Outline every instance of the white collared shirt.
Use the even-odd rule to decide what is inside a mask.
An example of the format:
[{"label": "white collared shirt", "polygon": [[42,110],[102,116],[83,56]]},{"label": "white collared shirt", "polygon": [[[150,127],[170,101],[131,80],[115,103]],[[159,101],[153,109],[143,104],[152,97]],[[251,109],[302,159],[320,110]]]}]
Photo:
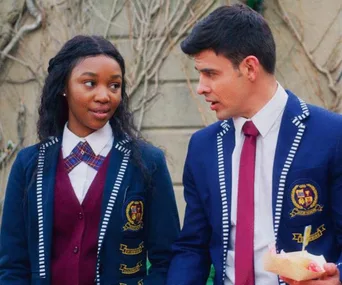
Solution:
[{"label": "white collared shirt", "polygon": [[[83,138],[79,137],[69,130],[66,123],[63,133],[62,148],[63,158],[69,156],[72,151],[80,141],[87,141],[92,149],[96,155],[101,155],[106,157],[111,150],[114,138],[112,130],[109,121],[105,126],[98,130]],[[75,167],[69,172],[69,177],[73,188],[78,199],[81,205],[83,201],[91,184],[97,173],[97,171],[84,162],[82,161]]]},{"label": "white collared shirt", "polygon": [[[255,285],[274,285],[278,284],[278,279],[276,275],[263,270],[263,256],[268,249],[268,245],[275,242],[273,224],[272,201],[272,188],[273,168],[275,153],[281,121],[288,96],[282,86],[278,83],[276,92],[269,102],[251,119],[259,131],[260,134],[257,139],[254,190],[255,207],[254,234],[254,253]],[[232,183],[231,216],[230,241],[229,245],[225,273],[226,271],[225,285],[229,285],[234,284],[235,280],[235,265],[234,265],[237,211],[238,184],[239,170],[241,152],[245,137],[242,131],[242,128],[247,119],[241,117],[233,119],[235,128],[235,146],[232,157]]]}]

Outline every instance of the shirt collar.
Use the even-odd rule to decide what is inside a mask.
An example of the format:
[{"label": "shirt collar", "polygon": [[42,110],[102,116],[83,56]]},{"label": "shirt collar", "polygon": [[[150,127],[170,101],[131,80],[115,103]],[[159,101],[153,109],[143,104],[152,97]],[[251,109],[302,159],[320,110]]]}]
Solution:
[{"label": "shirt collar", "polygon": [[[278,118],[282,113],[285,107],[287,100],[288,96],[286,92],[282,86],[278,82],[277,89],[274,95],[268,103],[258,112],[251,118],[252,121],[260,133],[261,137],[266,137],[268,133]],[[248,119],[242,117],[238,117],[233,119],[236,132],[241,133],[242,128],[244,124]]]},{"label": "shirt collar", "polygon": [[77,144],[81,141],[87,141],[96,155],[99,155],[108,142],[113,139],[113,134],[112,129],[108,121],[104,127],[94,132],[83,138],[79,137],[69,130],[66,123],[64,127],[62,145],[64,157],[68,156]]}]

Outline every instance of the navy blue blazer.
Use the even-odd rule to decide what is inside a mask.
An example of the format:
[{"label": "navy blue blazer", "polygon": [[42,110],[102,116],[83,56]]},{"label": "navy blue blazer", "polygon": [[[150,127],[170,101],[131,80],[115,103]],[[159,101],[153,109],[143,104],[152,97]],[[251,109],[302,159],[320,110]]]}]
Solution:
[{"label": "navy blue blazer", "polygon": [[[141,170],[132,162],[130,144],[127,140],[114,141],[107,173],[103,197],[101,220],[98,237],[98,253],[96,273],[96,285],[109,285],[124,284],[131,285],[146,284],[157,285],[164,284],[171,257],[171,245],[179,233],[179,219],[171,180],[162,151],[148,144],[143,144],[139,146],[142,157],[142,161],[151,177],[149,184],[144,178]],[[50,140],[24,149],[18,154],[11,171],[6,192],[0,240],[0,285],[50,285],[50,262],[52,241],[53,203],[56,168],[61,146],[61,140],[56,137]],[[139,217],[132,216],[131,207],[134,203],[142,210]],[[147,255],[151,265],[147,276],[146,261]]]},{"label": "navy blue blazer", "polygon": [[[342,116],[305,103],[288,91],[289,96],[283,115],[276,150],[273,171],[273,223],[277,250],[292,251],[301,250],[304,229],[305,225],[312,225],[312,232],[307,250],[313,254],[323,254],[327,261],[337,263],[341,271],[342,220]],[[215,285],[224,285],[226,259],[230,236],[231,186],[231,160],[235,142],[235,132],[232,119],[216,123],[195,133],[190,140],[183,176],[185,199],[187,203],[183,228],[180,237],[174,245],[174,255],[168,274],[167,285],[204,285],[212,262],[215,268]]]}]

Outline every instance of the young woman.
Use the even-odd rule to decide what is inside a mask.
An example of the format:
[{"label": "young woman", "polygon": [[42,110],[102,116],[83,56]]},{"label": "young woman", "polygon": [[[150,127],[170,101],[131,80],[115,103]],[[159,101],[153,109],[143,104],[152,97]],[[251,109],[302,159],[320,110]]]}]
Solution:
[{"label": "young woman", "polygon": [[[164,284],[171,255],[171,244],[179,234],[179,220],[171,181],[163,153],[158,149],[143,141],[133,125],[131,115],[128,110],[128,98],[125,88],[125,66],[123,58],[115,47],[105,39],[97,36],[77,36],[65,44],[56,56],[49,61],[48,75],[43,89],[39,111],[38,132],[40,143],[21,150],[14,162],[8,183],[4,207],[0,243],[0,285],[7,285],[65,285]],[[147,259],[151,264],[150,269],[146,268]]]}]

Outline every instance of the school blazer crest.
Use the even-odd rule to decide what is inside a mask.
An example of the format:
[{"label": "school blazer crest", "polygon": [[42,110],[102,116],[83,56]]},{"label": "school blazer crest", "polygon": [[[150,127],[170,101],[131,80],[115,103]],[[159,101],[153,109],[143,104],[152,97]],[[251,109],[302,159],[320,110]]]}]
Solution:
[{"label": "school blazer crest", "polygon": [[[321,108],[309,105],[287,90],[288,98],[281,124],[277,144],[273,169],[269,169],[273,178],[272,192],[273,216],[273,225],[277,250],[293,251],[301,249],[303,231],[305,226],[311,224],[313,228],[310,245],[306,248],[313,254],[322,254],[331,262],[341,263],[342,229],[342,210],[337,201],[342,201],[342,116],[327,111]],[[195,284],[196,280],[206,280],[211,262],[215,268],[215,285],[224,285],[226,261],[230,235],[231,159],[235,144],[235,131],[232,119],[214,124],[194,134],[190,140],[183,178],[185,199],[187,203],[184,224],[180,237],[174,245],[174,255],[168,276],[168,285],[180,285]],[[189,270],[193,265],[197,266],[195,270]]]},{"label": "school blazer crest", "polygon": [[[145,284],[163,284],[165,280],[170,258],[172,241],[177,237],[179,230],[179,223],[174,194],[170,177],[163,154],[159,149],[147,144],[139,145],[142,156],[142,161],[151,177],[151,185],[147,185],[139,168],[131,162],[131,152],[129,139],[114,141],[110,155],[101,208],[101,221],[99,226],[97,251],[96,284]],[[50,266],[53,229],[53,203],[55,179],[58,158],[61,148],[61,139],[54,137],[45,142],[22,150],[15,161],[11,172],[7,189],[0,240],[0,284],[50,284]],[[147,250],[152,265],[147,276],[146,262]],[[157,241],[158,235],[162,237],[162,242]],[[166,228],[160,221],[166,222]],[[153,264],[159,264],[155,268]]]}]

